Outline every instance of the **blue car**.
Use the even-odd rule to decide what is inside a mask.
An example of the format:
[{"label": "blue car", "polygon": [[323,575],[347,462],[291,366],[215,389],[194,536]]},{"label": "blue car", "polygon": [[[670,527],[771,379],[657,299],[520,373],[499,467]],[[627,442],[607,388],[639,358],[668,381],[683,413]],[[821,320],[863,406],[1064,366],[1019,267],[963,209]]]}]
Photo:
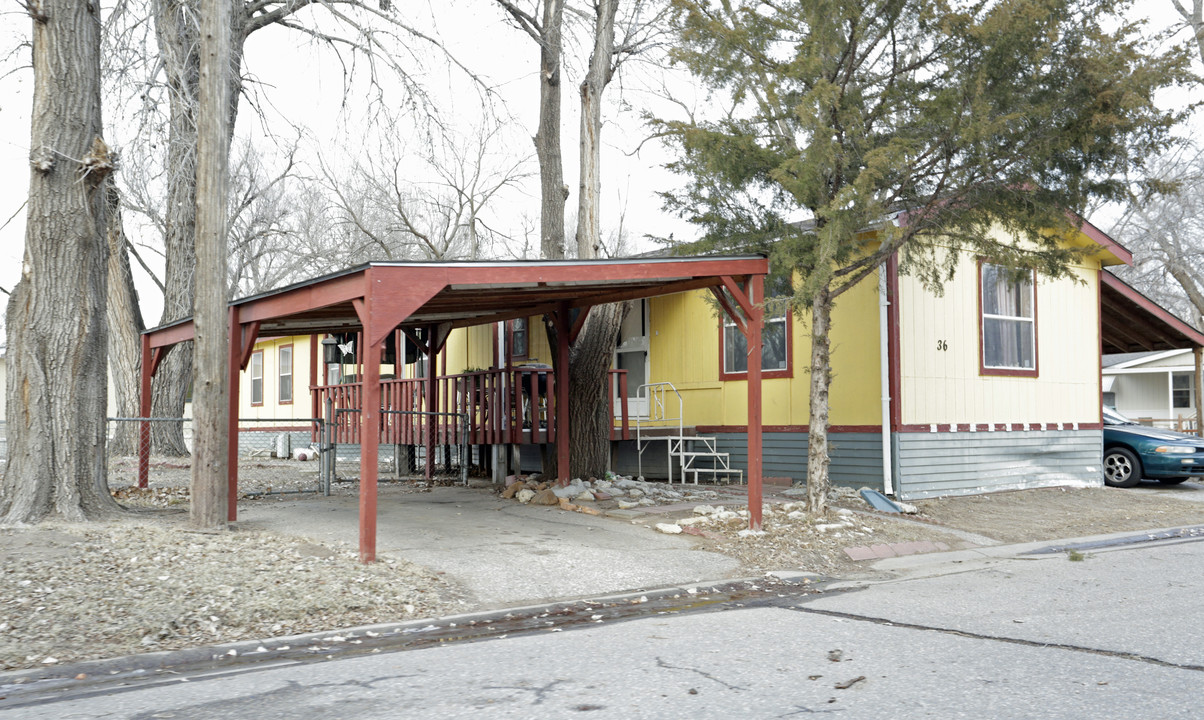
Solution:
[{"label": "blue car", "polygon": [[1103,438],[1104,442],[1103,463],[1104,481],[1109,486],[1126,488],[1135,486],[1144,478],[1153,479],[1165,484],[1178,484],[1193,478],[1204,478],[1204,439],[1192,435],[1140,425],[1128,419],[1112,408],[1105,407],[1103,411]]}]

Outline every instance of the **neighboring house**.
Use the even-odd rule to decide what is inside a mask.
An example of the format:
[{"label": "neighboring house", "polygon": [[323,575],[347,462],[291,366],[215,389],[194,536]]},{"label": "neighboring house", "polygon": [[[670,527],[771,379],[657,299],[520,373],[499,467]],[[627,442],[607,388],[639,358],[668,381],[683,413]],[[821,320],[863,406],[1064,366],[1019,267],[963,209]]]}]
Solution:
[{"label": "neighboring house", "polygon": [[1130,418],[1158,426],[1182,429],[1195,426],[1197,401],[1194,379],[1195,361],[1191,349],[1105,355],[1103,361],[1103,404],[1113,407]]}]

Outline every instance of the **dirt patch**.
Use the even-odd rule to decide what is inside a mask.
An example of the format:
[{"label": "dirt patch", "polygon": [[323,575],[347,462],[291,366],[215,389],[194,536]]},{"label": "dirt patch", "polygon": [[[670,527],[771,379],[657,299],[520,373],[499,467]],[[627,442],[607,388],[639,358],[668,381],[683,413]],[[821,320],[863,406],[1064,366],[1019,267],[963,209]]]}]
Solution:
[{"label": "dirt patch", "polygon": [[811,517],[799,512],[802,504],[791,498],[765,504],[762,533],[748,533],[748,514],[735,509],[732,517],[697,521],[691,508],[658,520],[669,523],[684,518],[683,531],[699,536],[702,547],[737,558],[749,574],[784,569],[795,569],[848,578],[871,576],[870,562],[854,560],[844,549],[852,547],[915,542],[939,543],[953,550],[1000,544],[1046,541],[1110,533],[1204,524],[1204,503],[1184,499],[1204,495],[1204,488],[1188,485],[1174,488],[1144,487],[1126,490],[1111,488],[1051,488],[917,501],[915,515],[897,515],[873,511],[858,495],[832,494],[828,516]]},{"label": "dirt patch", "polygon": [[435,616],[463,608],[458,589],[436,573],[398,558],[382,557],[380,562],[364,566],[353,548],[261,532],[197,533],[183,527],[186,514],[142,513],[107,524],[44,524],[36,527],[0,530],[0,668],[36,667],[78,660],[340,628],[383,621]]},{"label": "dirt patch", "polygon": [[1204,494],[1204,490],[1194,486],[1183,486],[1160,492],[1145,488],[1126,489],[1106,488],[1049,488],[915,502],[921,518],[941,526],[971,531],[1005,543],[1016,543],[1059,539],[1120,532],[1204,524],[1204,502],[1187,501],[1184,497]]}]

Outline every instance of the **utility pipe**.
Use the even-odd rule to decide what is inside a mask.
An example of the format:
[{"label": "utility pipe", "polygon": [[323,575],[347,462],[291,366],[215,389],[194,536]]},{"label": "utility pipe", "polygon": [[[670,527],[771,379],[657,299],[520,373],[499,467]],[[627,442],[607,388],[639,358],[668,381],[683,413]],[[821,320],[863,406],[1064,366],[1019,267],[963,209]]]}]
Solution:
[{"label": "utility pipe", "polygon": [[883,492],[887,495],[893,495],[891,421],[891,403],[889,379],[890,378],[889,329],[888,317],[890,304],[887,292],[887,262],[880,264],[878,276],[879,308],[880,375],[881,414],[881,435],[883,482]]}]

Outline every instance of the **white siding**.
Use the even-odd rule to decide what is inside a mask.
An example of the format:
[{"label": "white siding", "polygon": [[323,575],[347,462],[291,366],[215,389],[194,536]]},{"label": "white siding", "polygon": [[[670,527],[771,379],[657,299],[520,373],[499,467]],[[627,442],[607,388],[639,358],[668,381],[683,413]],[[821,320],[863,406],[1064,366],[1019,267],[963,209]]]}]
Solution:
[{"label": "white siding", "polygon": [[1053,280],[1037,275],[1037,377],[1013,377],[981,374],[977,259],[963,254],[954,279],[946,283],[942,296],[926,290],[917,278],[900,277],[900,330],[903,419],[904,425],[1010,423],[1099,423],[1100,415],[1098,308],[1098,267],[1075,267],[1073,279]]}]

